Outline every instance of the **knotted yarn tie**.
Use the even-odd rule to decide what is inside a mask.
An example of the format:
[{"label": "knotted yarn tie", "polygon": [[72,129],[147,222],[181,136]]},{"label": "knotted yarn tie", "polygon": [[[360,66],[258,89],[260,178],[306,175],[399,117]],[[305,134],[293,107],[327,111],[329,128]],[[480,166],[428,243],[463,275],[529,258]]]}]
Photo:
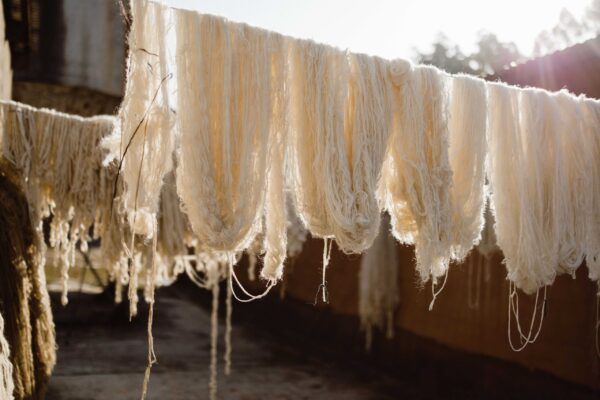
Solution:
[{"label": "knotted yarn tie", "polygon": [[[234,255],[230,255],[229,262],[229,269],[230,271],[228,280],[229,282],[229,290],[231,291],[231,295],[239,302],[246,303],[260,299],[268,295],[270,291],[278,282],[274,280],[269,280],[265,289],[263,292],[257,295],[253,295],[246,290],[237,277],[234,268],[234,260],[230,257],[235,257]],[[238,296],[234,289],[233,281],[240,289],[248,298],[244,299]]]},{"label": "knotted yarn tie", "polygon": [[328,304],[329,302],[329,298],[327,288],[326,272],[330,261],[332,245],[331,239],[325,238],[323,239],[324,247],[323,245],[322,268],[322,281],[317,290],[315,297],[314,305],[316,305],[319,293],[321,291],[323,303]]},{"label": "knotted yarn tie", "polygon": [[[531,344],[535,342],[539,336],[542,327],[546,309],[547,290],[547,286],[544,286],[543,291],[543,297],[539,320],[539,325],[534,335],[534,330],[535,322],[538,310],[539,293],[541,289],[537,288],[533,313],[532,315],[528,335],[524,334],[521,328],[519,314],[519,306],[518,295],[515,284],[513,282],[509,282],[508,311],[508,338],[511,349],[515,352],[519,352],[526,348],[528,344]],[[522,346],[518,347],[513,344],[511,333],[511,322],[513,315],[517,324],[517,329],[519,334],[519,338]]]},{"label": "knotted yarn tie", "polygon": [[432,311],[433,308],[436,300],[438,296],[443,290],[446,284],[448,276],[449,270],[447,268],[444,274],[444,278],[441,286],[436,290],[435,288],[436,284],[436,280],[432,279],[431,283],[432,299],[427,310]]}]

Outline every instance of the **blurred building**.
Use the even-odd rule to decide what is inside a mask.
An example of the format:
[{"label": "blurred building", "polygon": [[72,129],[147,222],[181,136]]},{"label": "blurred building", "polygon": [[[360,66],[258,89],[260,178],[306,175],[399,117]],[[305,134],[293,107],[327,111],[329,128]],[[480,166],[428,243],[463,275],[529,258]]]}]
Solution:
[{"label": "blurred building", "polygon": [[10,42],[13,62],[14,79],[18,81],[39,81],[79,87],[84,87],[115,96],[121,96],[123,91],[125,55],[125,26],[121,13],[119,0],[2,0],[6,19],[7,38]]},{"label": "blurred building", "polygon": [[595,38],[554,53],[518,64],[499,73],[497,77],[504,82],[521,86],[529,86],[542,88],[553,91],[565,88],[576,94],[584,94],[589,97],[600,98],[600,36]]}]

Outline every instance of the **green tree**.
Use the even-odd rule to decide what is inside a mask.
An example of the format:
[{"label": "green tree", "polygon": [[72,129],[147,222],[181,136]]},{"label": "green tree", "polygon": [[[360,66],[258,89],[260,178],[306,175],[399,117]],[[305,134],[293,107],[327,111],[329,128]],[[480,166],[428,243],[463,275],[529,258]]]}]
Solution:
[{"label": "green tree", "polygon": [[561,11],[558,22],[553,28],[540,32],[535,41],[533,52],[534,56],[539,56],[553,52],[596,36],[600,34],[600,0],[592,0],[590,4],[585,8],[582,18],[578,19],[570,12],[566,8]]},{"label": "green tree", "polygon": [[435,42],[433,43],[431,52],[416,52],[416,61],[420,63],[433,65],[452,73],[459,73],[459,72],[482,76],[492,74],[498,71],[505,66],[519,60],[522,56],[515,44],[511,42],[503,42],[499,40],[495,34],[487,32],[480,32],[476,44],[476,51],[467,55],[461,50],[459,46],[452,42],[443,34],[439,34]]}]

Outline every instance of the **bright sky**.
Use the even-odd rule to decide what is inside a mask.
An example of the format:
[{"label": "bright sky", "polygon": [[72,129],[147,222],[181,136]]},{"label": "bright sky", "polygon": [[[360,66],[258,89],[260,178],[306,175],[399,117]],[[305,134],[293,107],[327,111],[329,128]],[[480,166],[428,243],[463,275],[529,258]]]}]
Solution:
[{"label": "bright sky", "polygon": [[540,31],[553,27],[557,22],[560,11],[566,7],[578,18],[590,0],[165,0],[168,4],[223,16],[234,21],[244,22],[295,37],[312,39],[354,51],[390,58],[400,57],[409,58],[413,56],[413,47],[427,50],[439,31],[443,32],[466,51],[473,50],[478,31],[485,30],[496,33],[502,41],[514,41],[523,53],[531,54],[535,37]]}]

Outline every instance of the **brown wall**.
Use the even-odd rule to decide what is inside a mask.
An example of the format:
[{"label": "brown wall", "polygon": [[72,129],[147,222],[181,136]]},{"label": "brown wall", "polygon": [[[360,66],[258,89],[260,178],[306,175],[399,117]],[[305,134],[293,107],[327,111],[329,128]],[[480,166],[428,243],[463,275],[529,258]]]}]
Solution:
[{"label": "brown wall", "polygon": [[600,36],[595,38],[541,58],[531,60],[499,73],[497,78],[506,83],[522,86],[540,87],[548,90],[555,91],[565,88],[576,94],[583,94],[596,99],[600,98]]},{"label": "brown wall", "polygon": [[[415,272],[413,248],[399,246],[400,255],[399,278],[401,303],[395,318],[397,327],[460,350],[496,357],[548,372],[566,380],[600,389],[600,363],[595,351],[596,298],[597,286],[588,279],[586,266],[579,267],[576,279],[561,275],[548,290],[547,311],[539,340],[518,354],[509,347],[507,336],[508,306],[508,282],[500,253],[488,264],[489,272],[487,281],[484,273],[476,274],[482,258],[476,253],[463,265],[452,266],[445,289],[438,298],[432,311],[427,310],[432,297],[430,284],[422,287]],[[540,87],[551,90],[566,88],[572,92],[600,99],[600,37],[547,56],[527,62],[505,71],[493,78],[515,85]],[[328,306],[335,314],[358,315],[358,272],[360,256],[350,257],[334,252],[327,276],[330,302]],[[293,270],[285,278],[288,295],[306,302],[313,302],[321,279],[322,242],[312,240],[305,246],[305,250],[294,263]],[[521,311],[523,328],[527,328],[533,305],[532,298],[521,294]],[[479,276],[479,304],[477,308],[469,307],[468,290],[476,297]],[[468,262],[474,262],[470,275]]]},{"label": "brown wall", "polygon": [[[396,313],[395,319],[397,327],[457,349],[516,362],[531,368],[545,371],[572,382],[598,388],[600,370],[594,342],[596,287],[587,277],[587,269],[582,265],[575,280],[568,276],[560,276],[553,286],[548,289],[547,313],[539,340],[518,354],[510,349],[507,338],[508,284],[500,254],[485,267],[474,264],[471,275],[467,264],[451,266],[446,287],[438,298],[432,311],[427,311],[432,295],[430,285],[422,286],[418,281],[414,264],[414,253],[413,248],[397,245],[400,253],[399,278],[401,304]],[[360,256],[347,256],[335,251],[327,274],[330,303],[324,306],[320,301],[317,307],[329,307],[335,314],[357,315],[358,305],[358,270],[360,262]],[[321,280],[322,241],[312,240],[307,243],[304,250],[288,269],[286,276],[286,294],[307,303],[312,303]],[[525,329],[532,306],[531,298],[521,294],[521,313]],[[468,288],[472,289],[472,300],[477,296],[477,268],[482,268],[479,278],[480,285],[479,308],[470,308],[468,301]],[[481,256],[476,253],[471,256],[479,264]],[[486,281],[483,267],[490,270]]]}]

